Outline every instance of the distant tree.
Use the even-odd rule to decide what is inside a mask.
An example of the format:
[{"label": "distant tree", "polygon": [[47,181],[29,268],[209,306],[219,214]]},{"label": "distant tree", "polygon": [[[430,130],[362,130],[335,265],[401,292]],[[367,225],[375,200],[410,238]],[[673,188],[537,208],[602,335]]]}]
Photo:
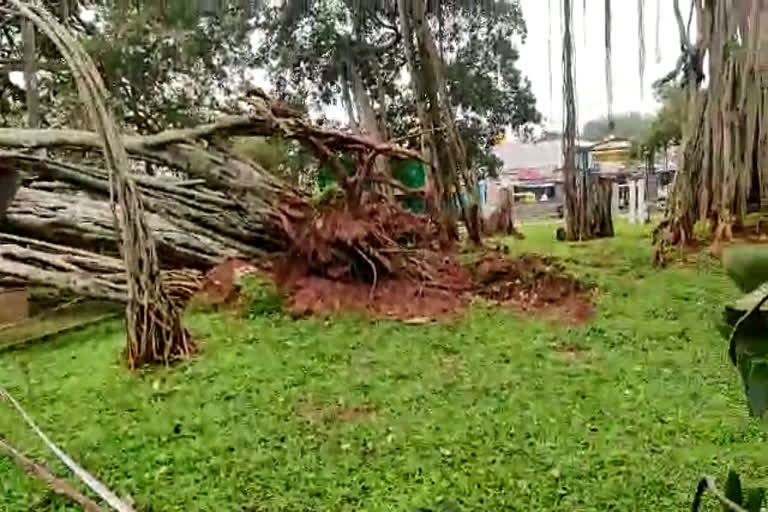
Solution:
[{"label": "distant tree", "polygon": [[[187,0],[166,0],[154,3],[147,0],[93,1],[87,3],[88,21],[82,19],[78,2],[70,0],[47,1],[77,36],[97,65],[112,99],[112,105],[123,125],[132,131],[153,132],[166,128],[192,124],[210,118],[215,111],[226,108],[227,99],[243,83],[242,73],[250,53],[250,12],[246,0],[235,2],[191,2]],[[20,28],[11,23],[2,23],[9,17],[0,12],[0,61],[7,64],[0,66],[0,124],[14,123],[20,101],[26,93],[29,115],[38,119],[43,126],[64,124],[77,127],[85,124],[86,117],[72,84],[72,75],[61,63],[61,57],[51,42],[28,31],[25,38]],[[22,92],[7,80],[2,71],[24,71],[33,57],[38,61],[37,86]],[[37,94],[41,103],[38,115],[36,103]]]},{"label": "distant tree", "polygon": [[657,99],[663,105],[653,118],[646,132],[643,142],[644,146],[653,152],[672,144],[676,144],[680,142],[682,135],[682,127],[685,117],[685,98],[683,89],[674,85],[666,85],[659,88],[656,92]]},{"label": "distant tree", "polygon": [[611,135],[632,140],[639,140],[644,137],[654,117],[635,112],[615,115],[613,119],[614,126],[611,130],[610,121],[607,117],[592,120],[586,123],[582,132],[582,138],[593,141],[599,141]]}]

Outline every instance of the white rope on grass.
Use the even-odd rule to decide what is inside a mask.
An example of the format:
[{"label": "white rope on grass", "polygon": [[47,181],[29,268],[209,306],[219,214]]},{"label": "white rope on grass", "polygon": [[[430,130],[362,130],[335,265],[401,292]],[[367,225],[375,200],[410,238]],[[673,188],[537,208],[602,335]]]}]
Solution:
[{"label": "white rope on grass", "polygon": [[113,509],[118,512],[136,512],[133,508],[115,495],[112,491],[91,474],[79,465],[53,442],[37,425],[27,412],[21,406],[4,388],[0,387],[0,397],[10,403],[22,417],[27,424],[52,452],[84,483],[95,493],[99,496]]}]

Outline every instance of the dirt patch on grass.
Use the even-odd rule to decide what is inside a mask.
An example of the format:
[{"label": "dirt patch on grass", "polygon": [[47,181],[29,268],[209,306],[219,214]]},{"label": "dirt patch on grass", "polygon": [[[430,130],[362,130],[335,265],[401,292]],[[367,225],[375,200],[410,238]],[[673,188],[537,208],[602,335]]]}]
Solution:
[{"label": "dirt patch on grass", "polygon": [[296,409],[297,415],[303,419],[312,423],[323,423],[327,424],[340,422],[344,423],[361,421],[375,413],[376,409],[373,405],[366,404],[348,407],[336,406],[330,406],[310,401],[299,403]]},{"label": "dirt patch on grass", "polygon": [[366,312],[378,318],[392,318],[405,320],[446,318],[465,309],[469,300],[464,294],[426,287],[408,280],[388,280],[374,287],[361,283],[335,281],[314,276],[308,276],[291,281],[289,285],[288,306],[293,313],[298,315],[338,313],[344,311],[359,311]]},{"label": "dirt patch on grass", "polygon": [[590,362],[594,357],[594,353],[586,347],[577,344],[569,343],[560,345],[556,345],[554,349],[559,359],[563,360],[564,362],[575,363]]},{"label": "dirt patch on grass", "polygon": [[508,259],[496,253],[490,253],[478,262],[474,271],[475,279],[479,286],[478,295],[502,305],[508,306],[518,310],[546,316],[568,325],[578,325],[589,321],[594,316],[594,307],[592,303],[594,287],[583,282],[566,272],[564,266],[555,258],[530,254],[524,254],[515,259]]},{"label": "dirt patch on grass", "polygon": [[285,291],[288,309],[296,315],[318,314],[323,315],[346,311],[362,311],[378,318],[391,318],[422,323],[434,319],[439,320],[457,316],[466,310],[474,297],[482,297],[499,305],[523,312],[544,316],[568,325],[580,324],[589,321],[595,312],[592,303],[593,288],[565,272],[564,266],[553,258],[530,254],[511,259],[496,250],[484,253],[472,263],[461,265],[450,258],[435,252],[427,257],[433,274],[427,282],[401,278],[387,278],[372,284],[354,281],[307,275],[299,272],[283,271],[277,275],[281,289]]},{"label": "dirt patch on grass", "polygon": [[238,282],[241,276],[259,271],[257,267],[250,263],[237,258],[233,258],[225,261],[211,269],[206,275],[201,288],[194,298],[194,303],[211,306],[214,305],[235,304],[238,300],[240,293]]}]

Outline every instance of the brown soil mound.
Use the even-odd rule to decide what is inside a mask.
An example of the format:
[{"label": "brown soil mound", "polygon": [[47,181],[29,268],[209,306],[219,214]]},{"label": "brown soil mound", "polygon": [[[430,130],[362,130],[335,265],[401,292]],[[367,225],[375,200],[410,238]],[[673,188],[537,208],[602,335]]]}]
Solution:
[{"label": "brown soil mound", "polygon": [[476,265],[474,269],[475,280],[478,286],[477,294],[492,301],[526,311],[538,313],[556,313],[559,321],[569,324],[579,324],[589,320],[595,312],[591,302],[593,288],[566,273],[564,266],[554,258],[530,254],[524,254],[515,259],[506,258],[497,253],[487,253]]},{"label": "brown soil mound", "polygon": [[442,318],[462,312],[476,295],[526,311],[567,310],[561,317],[584,319],[590,316],[589,292],[575,279],[565,274],[563,267],[551,259],[530,255],[511,261],[498,252],[486,252],[474,266],[468,267],[460,265],[440,223],[428,216],[409,213],[385,196],[364,192],[360,201],[346,201],[344,193],[331,194],[315,205],[300,220],[286,226],[289,250],[273,266],[276,283],[286,293],[289,309],[298,314],[325,314],[348,310],[365,311],[375,316],[410,320]]},{"label": "brown soil mound", "polygon": [[480,296],[496,303],[522,311],[551,316],[566,324],[579,324],[590,319],[594,311],[591,302],[592,289],[566,273],[563,266],[554,259],[535,255],[524,255],[518,259],[509,259],[496,252],[489,252],[469,268],[458,265],[450,256],[443,256],[441,261],[434,261],[441,256],[437,252],[428,257],[434,269],[428,284],[410,279],[383,279],[374,287],[370,284],[315,276],[295,275],[280,282],[281,288],[286,291],[289,310],[297,314],[326,314],[344,311],[364,311],[375,317],[411,320],[445,319],[464,312],[474,296]]},{"label": "brown soil mound", "polygon": [[448,242],[437,224],[428,215],[416,215],[408,212],[384,196],[370,195],[358,207],[353,207],[341,197],[332,197],[312,211],[305,220],[289,230],[291,240],[290,249],[280,268],[289,268],[292,273],[299,269],[302,273],[335,279],[346,279],[358,282],[374,283],[387,277],[409,277],[421,280],[424,262],[411,251],[419,249],[427,251],[438,250],[448,247]]},{"label": "brown soil mound", "polygon": [[445,318],[463,310],[468,305],[473,284],[471,273],[462,267],[454,264],[452,259],[440,253],[420,253],[418,261],[424,262],[424,272],[430,274],[422,280],[409,277],[386,277],[373,283],[362,282],[348,279],[333,279],[323,276],[307,275],[299,268],[288,269],[284,266],[277,266],[277,280],[280,288],[287,293],[289,310],[297,314],[325,314],[343,311],[363,311],[380,318],[394,318],[408,320],[423,318]]},{"label": "brown soil mound", "polygon": [[238,282],[240,276],[249,273],[257,272],[257,267],[245,261],[234,258],[225,261],[211,269],[205,276],[202,287],[195,297],[196,302],[208,305],[228,304],[236,301],[239,295]]}]

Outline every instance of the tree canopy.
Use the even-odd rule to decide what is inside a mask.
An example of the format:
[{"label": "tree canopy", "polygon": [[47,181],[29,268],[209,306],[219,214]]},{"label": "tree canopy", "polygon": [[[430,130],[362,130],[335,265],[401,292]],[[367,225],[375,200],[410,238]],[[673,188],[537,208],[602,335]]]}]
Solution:
[{"label": "tree canopy", "polygon": [[653,116],[642,114],[638,112],[631,112],[629,113],[613,115],[613,127],[611,127],[611,120],[605,117],[588,121],[584,126],[582,133],[582,138],[593,141],[600,141],[611,135],[636,141],[642,140],[650,126],[652,122]]},{"label": "tree canopy", "polygon": [[[79,3],[67,2],[68,21],[98,65],[120,118],[127,129],[144,134],[207,120],[215,113],[230,110],[234,98],[247,86],[250,71],[264,69],[274,92],[296,108],[321,114],[342,111],[351,128],[366,132],[376,129],[382,137],[397,139],[406,144],[418,145],[420,128],[416,95],[410,82],[396,2],[360,3],[343,0],[274,4],[244,0],[240,2],[189,2],[185,0],[166,0],[162,5],[151,2],[94,2],[88,5],[89,17],[79,16]],[[530,84],[517,67],[519,45],[525,42],[526,28],[518,0],[483,2],[453,2],[427,5],[427,18],[438,46],[449,98],[465,147],[468,163],[481,173],[494,175],[499,163],[490,150],[507,127],[515,128],[540,121]],[[53,71],[39,74],[43,106],[43,126],[83,125],[85,117],[78,104],[69,72],[57,66],[58,54],[42,37],[37,49],[39,68]],[[24,109],[24,91],[12,84],[5,73],[0,80],[0,115],[5,126],[15,125]],[[12,23],[4,34],[9,43],[2,52],[3,59],[21,61],[21,33]]]},{"label": "tree canopy", "polygon": [[[283,99],[292,103],[309,101],[315,109],[342,107],[351,124],[362,123],[366,109],[375,115],[377,124],[392,137],[417,143],[417,138],[408,136],[420,131],[415,94],[408,80],[402,38],[394,9],[381,9],[366,16],[356,16],[351,2],[326,1],[312,3],[307,7],[287,12],[276,7],[261,19],[266,41],[259,48],[257,62],[266,68],[270,79]],[[516,45],[525,40],[526,29],[519,1],[492,2],[492,8],[484,8],[459,2],[447,2],[428,17],[442,58],[450,98],[471,164],[487,173],[495,173],[497,162],[490,151],[496,138],[508,126],[515,128],[540,119],[530,85],[516,66],[519,56]],[[273,19],[282,19],[282,24],[270,24]]]}]

